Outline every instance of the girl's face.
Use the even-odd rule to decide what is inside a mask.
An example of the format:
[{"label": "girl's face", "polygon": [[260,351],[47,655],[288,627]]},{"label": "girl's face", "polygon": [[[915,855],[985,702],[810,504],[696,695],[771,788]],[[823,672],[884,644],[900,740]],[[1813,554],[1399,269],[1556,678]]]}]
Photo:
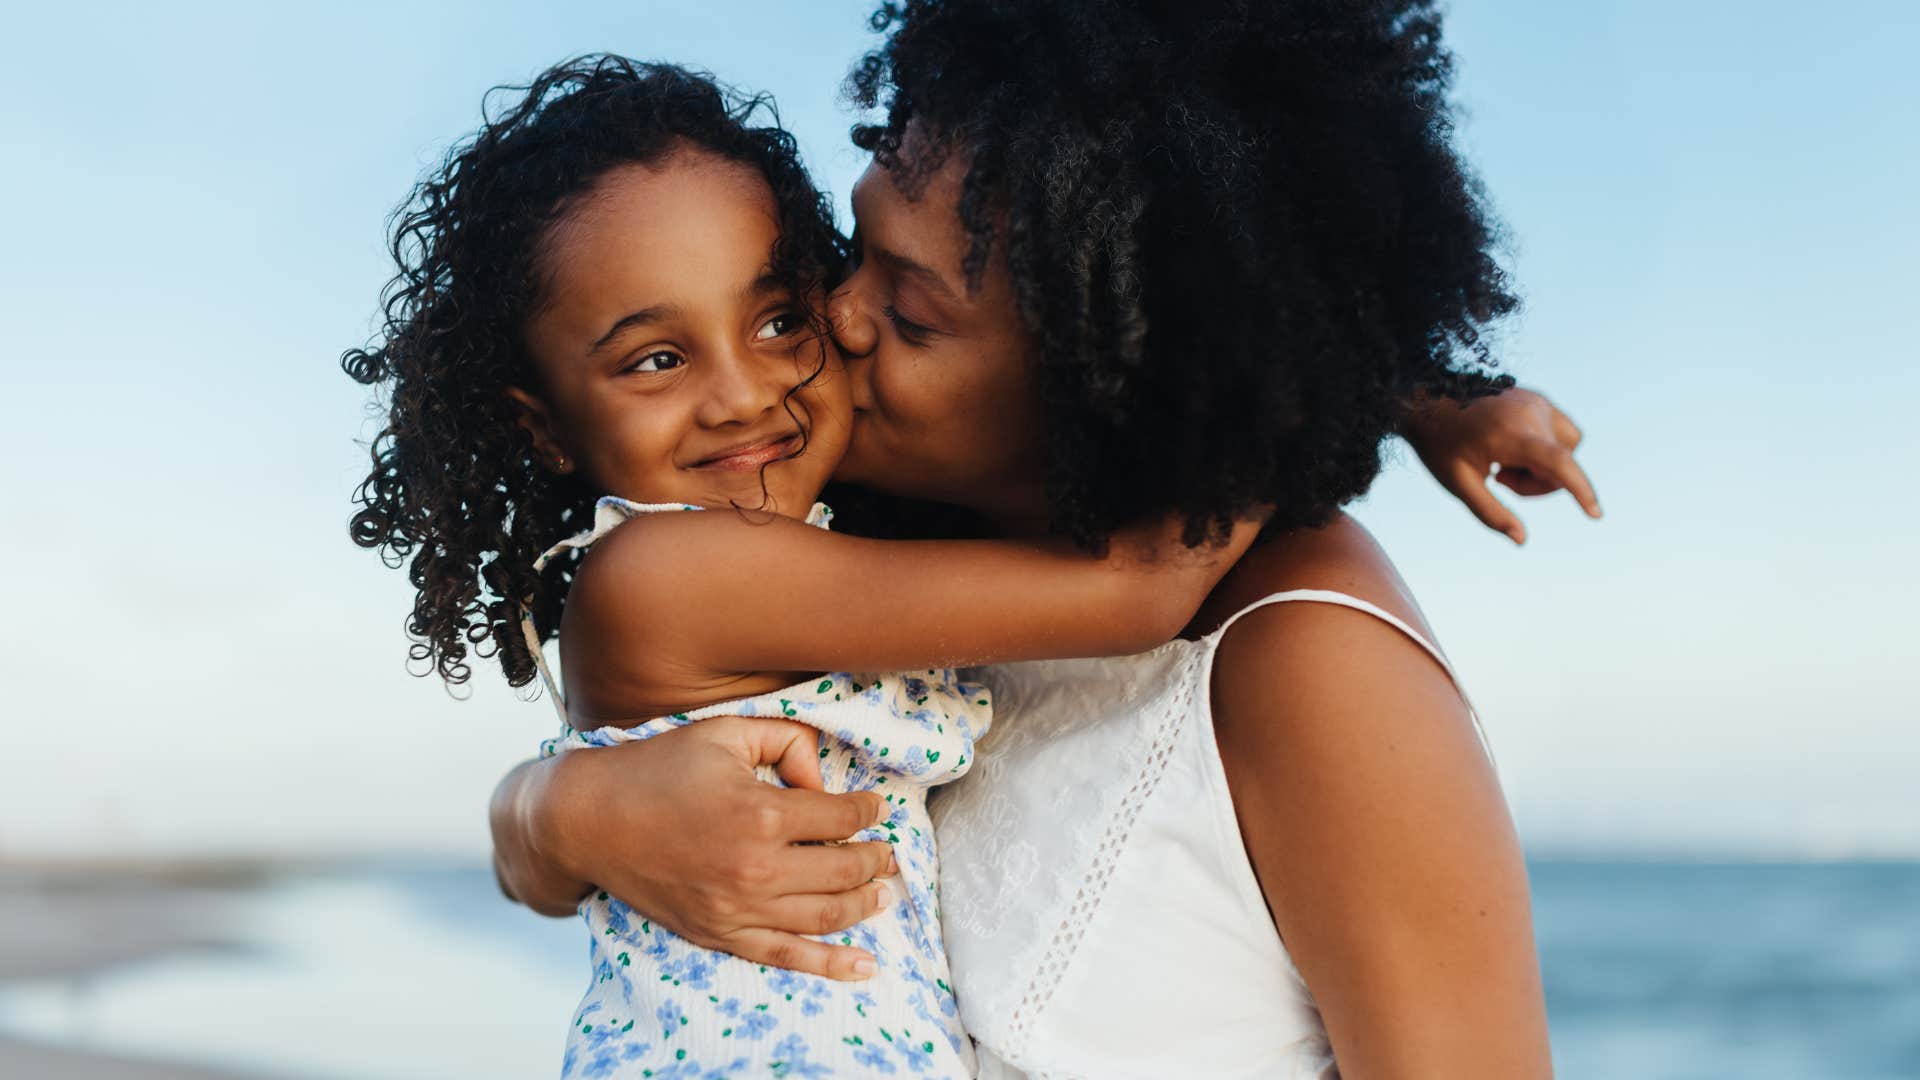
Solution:
[{"label": "girl's face", "polygon": [[538,263],[546,276],[542,305],[522,328],[540,386],[509,389],[542,462],[559,473],[581,472],[596,490],[643,502],[760,508],[803,517],[846,450],[850,428],[849,391],[837,350],[808,331],[807,301],[784,291],[770,275],[770,254],[779,236],[772,193],[756,169],[689,147],[653,165],[628,165],[605,174],[550,230]]},{"label": "girl's face", "polygon": [[1033,343],[1018,314],[1003,245],[996,245],[978,287],[969,291],[961,265],[969,242],[956,212],[965,170],[964,155],[954,154],[914,200],[899,192],[886,168],[871,165],[853,190],[858,268],[836,292],[829,307],[853,387],[854,433],[838,478],[886,492],[970,507],[991,516],[1005,531],[1024,534],[1045,529],[1043,409],[1027,358]]}]

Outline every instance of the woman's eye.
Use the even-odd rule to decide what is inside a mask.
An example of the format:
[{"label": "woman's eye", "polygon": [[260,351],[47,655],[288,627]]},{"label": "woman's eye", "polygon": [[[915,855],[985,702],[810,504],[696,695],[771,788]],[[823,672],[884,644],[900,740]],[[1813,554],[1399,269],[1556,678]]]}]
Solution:
[{"label": "woman's eye", "polygon": [[792,312],[783,312],[770,319],[757,330],[753,339],[759,341],[770,340],[796,332],[804,326],[805,320],[800,314]]},{"label": "woman's eye", "polygon": [[685,364],[685,358],[674,352],[663,350],[646,354],[637,359],[627,370],[633,372],[653,373],[667,371]]},{"label": "woman's eye", "polygon": [[904,318],[893,306],[889,305],[882,308],[882,312],[902,339],[911,345],[921,345],[933,333],[932,329]]}]

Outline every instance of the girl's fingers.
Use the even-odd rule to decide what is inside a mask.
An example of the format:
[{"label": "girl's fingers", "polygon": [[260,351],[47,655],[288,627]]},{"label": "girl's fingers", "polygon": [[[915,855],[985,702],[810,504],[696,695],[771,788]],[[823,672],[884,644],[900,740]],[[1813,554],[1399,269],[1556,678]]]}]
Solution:
[{"label": "girl's fingers", "polygon": [[764,922],[766,929],[809,935],[830,935],[838,933],[884,910],[893,902],[890,888],[885,882],[869,882],[851,891],[832,894],[794,895],[781,897],[762,906],[753,917],[756,922]]},{"label": "girl's fingers", "polygon": [[1570,450],[1577,449],[1583,438],[1583,434],[1579,428],[1564,412],[1549,404],[1551,423],[1555,437]]},{"label": "girl's fingers", "polygon": [[1494,496],[1488,487],[1486,476],[1464,462],[1460,462],[1453,468],[1448,487],[1485,526],[1507,536],[1516,544],[1523,544],[1526,536],[1525,528],[1517,516]]},{"label": "girl's fingers", "polygon": [[1557,482],[1541,477],[1523,466],[1510,466],[1502,465],[1494,476],[1496,481],[1523,496],[1541,496],[1560,490],[1560,486]]},{"label": "girl's fingers", "polygon": [[710,945],[751,962],[825,977],[841,981],[859,981],[871,978],[877,968],[872,954],[853,947],[826,944],[783,931],[756,928],[739,930]]},{"label": "girl's fingers", "polygon": [[1527,466],[1531,471],[1566,488],[1590,518],[1599,519],[1602,515],[1600,504],[1589,480],[1570,449],[1559,445],[1543,452],[1541,460],[1528,462]]}]

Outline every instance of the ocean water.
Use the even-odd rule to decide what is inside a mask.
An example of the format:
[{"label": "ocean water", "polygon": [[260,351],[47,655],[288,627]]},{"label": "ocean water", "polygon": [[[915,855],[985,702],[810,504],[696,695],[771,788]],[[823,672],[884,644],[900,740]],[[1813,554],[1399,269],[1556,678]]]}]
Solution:
[{"label": "ocean water", "polygon": [[[555,1075],[568,1016],[587,979],[584,944],[571,920],[542,920],[503,902],[486,870],[402,870],[386,867],[285,878],[243,896],[236,930],[246,947],[168,957],[89,977],[0,984],[0,1032],[57,1044],[243,1069],[259,1075],[370,1080],[405,1077],[522,1078]],[[1537,924],[1559,1075],[1569,1078],[1737,1078],[1741,1080],[1913,1080],[1920,1077],[1920,863],[1793,864],[1538,860],[1532,866]]]},{"label": "ocean water", "polygon": [[1535,862],[1532,867],[1536,918],[1556,1058],[1561,1077],[1782,1080],[1920,1079],[1920,863],[1845,863]]}]

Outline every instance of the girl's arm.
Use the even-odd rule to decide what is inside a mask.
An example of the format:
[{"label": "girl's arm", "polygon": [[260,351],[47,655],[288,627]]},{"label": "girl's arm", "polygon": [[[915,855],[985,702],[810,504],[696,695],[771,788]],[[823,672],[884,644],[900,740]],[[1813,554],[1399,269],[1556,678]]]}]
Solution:
[{"label": "girl's arm", "polygon": [[1188,549],[1178,543],[1176,524],[1131,530],[1115,538],[1106,557],[1089,556],[1066,541],[880,541],[833,534],[785,518],[756,524],[733,512],[660,515],[627,523],[603,538],[585,559],[570,593],[565,638],[585,646],[596,683],[633,686],[684,683],[687,673],[834,670],[885,671],[1017,660],[1115,655],[1141,651],[1174,638],[1257,532],[1257,522],[1241,523],[1226,544]]},{"label": "girl's arm", "polygon": [[[1552,1070],[1525,868],[1504,800],[1465,703],[1443,669],[1396,629],[1366,614],[1333,606],[1301,603],[1268,606],[1235,623],[1221,643],[1212,688],[1217,733],[1242,834],[1279,930],[1326,1023],[1343,1078],[1547,1077]],[[1359,526],[1344,520],[1268,562],[1247,568],[1260,578],[1245,595],[1309,586],[1337,588],[1369,599],[1420,627],[1421,619],[1391,567]]]}]

